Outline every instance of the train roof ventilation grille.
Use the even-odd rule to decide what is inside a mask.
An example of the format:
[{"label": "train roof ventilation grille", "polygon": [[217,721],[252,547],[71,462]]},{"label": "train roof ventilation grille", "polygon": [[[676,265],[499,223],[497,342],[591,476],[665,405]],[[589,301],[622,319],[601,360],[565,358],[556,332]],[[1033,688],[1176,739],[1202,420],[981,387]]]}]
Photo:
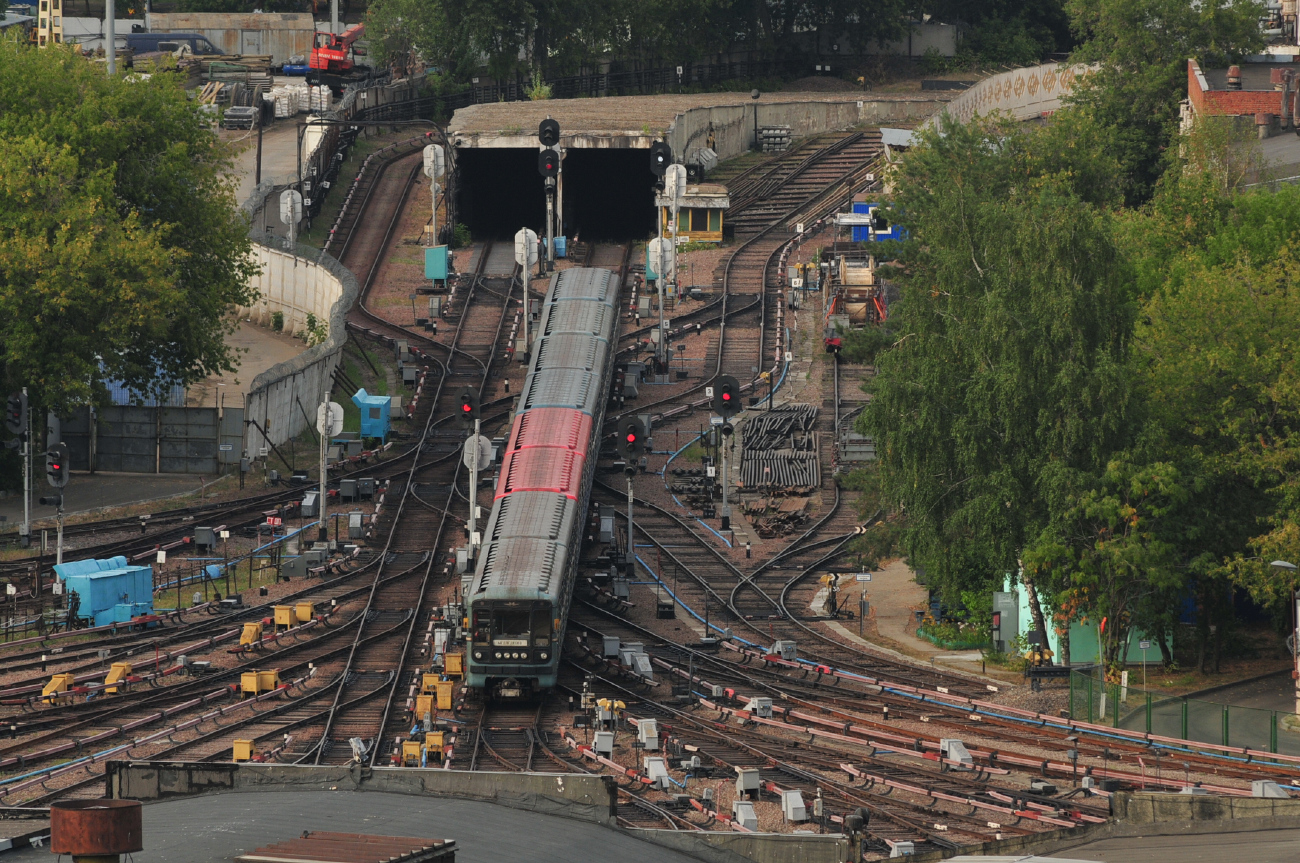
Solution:
[{"label": "train roof ventilation grille", "polygon": [[550,540],[559,539],[569,501],[565,496],[547,493],[521,493],[505,496],[499,500],[500,513],[489,540],[495,542],[503,538],[516,537],[544,537]]},{"label": "train roof ventilation grille", "polygon": [[603,337],[607,330],[606,319],[607,308],[601,304],[585,302],[565,302],[551,305],[544,329],[543,336],[559,332],[597,334]]},{"label": "train roof ventilation grille", "polygon": [[525,446],[553,446],[576,449],[582,444],[580,437],[584,424],[581,420],[585,415],[569,415],[575,417],[574,422],[556,423],[554,415],[544,416],[530,410],[519,414],[519,429],[514,441],[516,449]]},{"label": "train roof ventilation grille", "polygon": [[537,369],[564,368],[578,368],[590,371],[596,366],[597,341],[594,337],[575,334],[567,334],[542,338],[537,357]]},{"label": "train roof ventilation grille", "polygon": [[578,298],[607,301],[613,285],[612,273],[607,270],[588,268],[574,268],[562,272],[554,290],[553,299],[557,300]]},{"label": "train roof ventilation grille", "polygon": [[541,405],[565,407],[583,408],[595,384],[592,373],[578,370],[556,369],[530,375],[528,393],[523,408],[528,409]]},{"label": "train roof ventilation grille", "polygon": [[538,590],[545,592],[549,592],[551,579],[555,567],[556,547],[555,543],[547,545],[538,580]]}]

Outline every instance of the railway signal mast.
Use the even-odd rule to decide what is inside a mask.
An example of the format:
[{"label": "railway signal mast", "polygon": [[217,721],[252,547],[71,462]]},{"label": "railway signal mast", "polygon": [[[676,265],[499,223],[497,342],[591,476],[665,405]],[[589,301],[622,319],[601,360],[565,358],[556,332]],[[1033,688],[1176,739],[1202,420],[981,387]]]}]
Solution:
[{"label": "railway signal mast", "polygon": [[467,525],[468,533],[468,550],[470,559],[475,557],[479,543],[477,528],[477,496],[479,471],[486,466],[485,455],[490,456],[490,443],[480,435],[481,416],[479,394],[473,387],[467,387],[462,390],[460,397],[460,413],[463,420],[472,424],[472,433],[466,441],[463,462],[470,469],[469,517]]},{"label": "railway signal mast", "polygon": [[57,490],[57,494],[40,498],[41,505],[51,505],[56,507],[57,540],[56,563],[62,564],[63,542],[63,523],[64,513],[62,489],[67,485],[70,477],[69,460],[70,454],[66,445],[60,442],[51,446],[46,452],[46,475],[49,485]]},{"label": "railway signal mast", "polygon": [[627,516],[628,522],[626,560],[625,564],[627,578],[632,579],[635,574],[635,548],[633,527],[634,523],[633,512],[634,503],[633,480],[640,457],[645,451],[649,430],[648,417],[626,416],[618,423],[617,442],[618,452],[624,457],[626,465],[625,470],[627,478]]},{"label": "railway signal mast", "polygon": [[538,137],[542,148],[539,154],[538,169],[544,179],[547,211],[546,220],[546,269],[551,272],[554,268],[555,252],[554,242],[555,202],[562,155],[559,149],[560,129],[558,122],[548,117],[539,124]]},{"label": "railway signal mast", "polygon": [[[675,264],[675,248],[669,253],[665,253],[664,216],[661,208],[657,208],[657,240],[653,242],[654,253],[650,258],[655,268],[659,310],[659,333],[655,351],[656,372],[661,374],[666,371],[665,355],[666,351],[665,322],[663,318],[665,303],[665,284],[669,277],[668,269]],[[676,176],[669,177],[670,169],[674,167],[671,148],[665,141],[655,141],[650,147],[650,170],[658,179],[655,185],[662,186],[665,193],[671,196],[673,191],[670,187],[676,180]]]},{"label": "railway signal mast", "polygon": [[712,388],[713,410],[722,418],[721,431],[724,438],[721,447],[721,474],[723,498],[721,516],[721,530],[730,531],[730,512],[728,497],[729,476],[727,462],[727,451],[734,428],[730,422],[730,418],[740,411],[740,388],[737,380],[729,375],[721,375],[716,379]]},{"label": "railway signal mast", "polygon": [[437,229],[437,197],[439,189],[438,181],[443,175],[445,171],[445,161],[442,146],[435,144],[430,144],[425,147],[423,152],[424,172],[431,182],[431,201],[432,207],[431,230],[431,245],[435,246],[439,245]]}]

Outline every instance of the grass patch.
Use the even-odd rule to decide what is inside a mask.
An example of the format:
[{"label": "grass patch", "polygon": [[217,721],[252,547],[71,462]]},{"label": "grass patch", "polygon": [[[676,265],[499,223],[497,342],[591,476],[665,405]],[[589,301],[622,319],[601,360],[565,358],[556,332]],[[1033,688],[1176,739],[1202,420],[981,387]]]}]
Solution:
[{"label": "grass patch", "polygon": [[349,153],[348,159],[340,169],[339,174],[326,197],[319,213],[312,219],[310,228],[299,235],[297,242],[303,245],[322,248],[347,196],[346,192],[368,155],[397,140],[402,140],[410,137],[409,132],[399,132],[370,137],[359,137]]}]

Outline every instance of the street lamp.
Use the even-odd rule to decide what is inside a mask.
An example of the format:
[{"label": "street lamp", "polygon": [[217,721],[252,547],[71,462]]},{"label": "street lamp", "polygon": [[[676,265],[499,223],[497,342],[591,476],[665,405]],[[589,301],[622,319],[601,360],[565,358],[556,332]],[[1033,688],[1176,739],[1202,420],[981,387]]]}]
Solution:
[{"label": "street lamp", "polygon": [[[1293,577],[1292,596],[1292,608],[1293,618],[1292,625],[1293,679],[1296,683],[1296,711],[1300,713],[1300,604],[1297,600],[1295,585]],[[1269,566],[1294,574],[1297,570],[1297,564],[1281,560],[1273,560]]]},{"label": "street lamp", "polygon": [[759,89],[753,89],[751,93],[751,99],[754,100],[754,146],[755,150],[761,150],[758,134],[757,111],[757,101],[761,95]]}]

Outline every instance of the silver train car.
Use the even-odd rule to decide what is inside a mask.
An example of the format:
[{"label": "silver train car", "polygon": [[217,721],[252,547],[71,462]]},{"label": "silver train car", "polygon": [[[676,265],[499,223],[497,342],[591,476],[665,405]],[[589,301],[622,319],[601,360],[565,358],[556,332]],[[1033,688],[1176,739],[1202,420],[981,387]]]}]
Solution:
[{"label": "silver train car", "polygon": [[572,268],[553,275],[543,305],[530,364],[506,446],[491,512],[486,524],[474,574],[465,597],[468,685],[500,698],[524,697],[555,686],[596,458],[593,443],[600,435],[613,369],[618,321],[619,275],[603,268]]}]

